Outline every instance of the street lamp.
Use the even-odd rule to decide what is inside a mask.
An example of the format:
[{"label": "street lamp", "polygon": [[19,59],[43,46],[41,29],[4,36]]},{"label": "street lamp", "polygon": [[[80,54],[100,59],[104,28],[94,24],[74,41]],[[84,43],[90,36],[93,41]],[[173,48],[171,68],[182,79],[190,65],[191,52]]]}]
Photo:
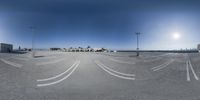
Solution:
[{"label": "street lamp", "polygon": [[137,35],[137,56],[139,56],[139,35],[142,33],[139,32],[134,33]]},{"label": "street lamp", "polygon": [[32,56],[34,59],[35,55],[35,50],[34,52],[35,44],[35,27],[31,26],[30,28],[32,32]]}]

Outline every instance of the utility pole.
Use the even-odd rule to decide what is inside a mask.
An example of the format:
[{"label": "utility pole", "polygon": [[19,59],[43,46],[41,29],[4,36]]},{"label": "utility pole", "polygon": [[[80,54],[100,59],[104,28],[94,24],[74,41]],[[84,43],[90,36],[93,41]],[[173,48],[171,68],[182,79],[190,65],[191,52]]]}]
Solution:
[{"label": "utility pole", "polygon": [[137,56],[139,56],[139,35],[142,33],[139,32],[134,33],[137,35]]},{"label": "utility pole", "polygon": [[32,32],[32,56],[34,59],[35,55],[35,49],[34,51],[35,47],[35,27],[31,26],[30,28]]}]

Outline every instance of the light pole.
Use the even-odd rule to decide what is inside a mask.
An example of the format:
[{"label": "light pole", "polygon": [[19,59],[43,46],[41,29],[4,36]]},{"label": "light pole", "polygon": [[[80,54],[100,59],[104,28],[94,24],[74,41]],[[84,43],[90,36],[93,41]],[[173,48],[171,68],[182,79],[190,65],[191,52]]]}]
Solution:
[{"label": "light pole", "polygon": [[32,56],[34,59],[35,55],[35,50],[34,52],[35,44],[35,27],[31,26],[30,28],[32,32]]},{"label": "light pole", "polygon": [[137,35],[137,56],[139,56],[139,35],[142,33],[139,32],[134,33]]}]

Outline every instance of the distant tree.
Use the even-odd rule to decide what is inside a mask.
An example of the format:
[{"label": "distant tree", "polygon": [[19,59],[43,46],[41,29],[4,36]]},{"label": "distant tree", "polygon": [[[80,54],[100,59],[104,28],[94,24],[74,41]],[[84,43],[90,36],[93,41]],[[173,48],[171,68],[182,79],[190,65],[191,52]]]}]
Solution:
[{"label": "distant tree", "polygon": [[87,46],[88,49],[92,47],[88,46]]},{"label": "distant tree", "polygon": [[101,48],[102,53],[103,52],[107,50],[105,48]]},{"label": "distant tree", "polygon": [[73,50],[72,49],[74,48],[70,47],[69,49],[71,53]]},{"label": "distant tree", "polygon": [[66,52],[68,50],[65,48],[62,49]]},{"label": "distant tree", "polygon": [[80,52],[82,48],[80,47],[78,47],[79,52]]},{"label": "distant tree", "polygon": [[88,51],[90,52],[91,47],[89,46],[87,46]]}]

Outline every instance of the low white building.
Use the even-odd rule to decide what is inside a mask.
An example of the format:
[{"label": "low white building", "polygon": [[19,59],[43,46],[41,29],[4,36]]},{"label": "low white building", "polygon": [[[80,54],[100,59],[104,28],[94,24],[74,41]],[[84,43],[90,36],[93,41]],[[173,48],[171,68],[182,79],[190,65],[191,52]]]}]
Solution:
[{"label": "low white building", "polygon": [[8,53],[13,51],[13,45],[12,44],[0,43],[0,52],[4,53]]}]

